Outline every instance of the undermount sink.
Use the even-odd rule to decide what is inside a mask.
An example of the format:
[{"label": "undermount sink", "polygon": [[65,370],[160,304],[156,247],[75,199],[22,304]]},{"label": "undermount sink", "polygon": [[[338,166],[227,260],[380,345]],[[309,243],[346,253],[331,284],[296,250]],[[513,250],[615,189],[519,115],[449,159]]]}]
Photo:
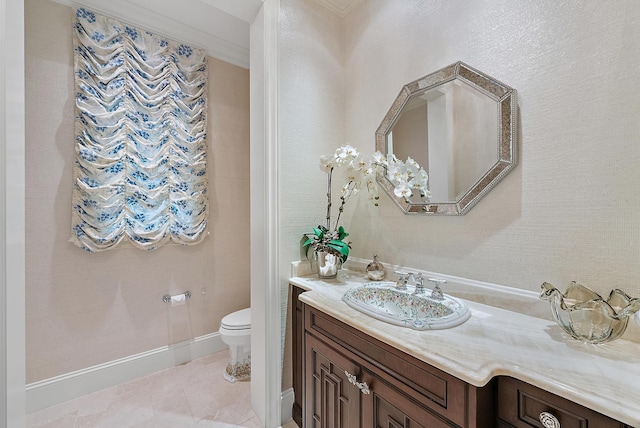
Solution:
[{"label": "undermount sink", "polygon": [[414,287],[408,286],[406,291],[398,290],[395,283],[386,281],[367,283],[350,289],[343,295],[342,300],[351,307],[369,316],[392,324],[417,330],[442,329],[454,327],[465,322],[471,315],[467,305],[459,299],[446,295],[441,300],[431,299],[429,289],[422,295],[413,295]]}]

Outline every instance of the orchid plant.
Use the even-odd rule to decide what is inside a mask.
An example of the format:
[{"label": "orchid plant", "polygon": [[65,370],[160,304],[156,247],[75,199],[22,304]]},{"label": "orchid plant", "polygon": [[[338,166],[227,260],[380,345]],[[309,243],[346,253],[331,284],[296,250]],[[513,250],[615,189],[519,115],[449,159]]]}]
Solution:
[{"label": "orchid plant", "polygon": [[[350,243],[344,241],[349,235],[339,223],[347,201],[358,192],[364,183],[369,191],[370,198],[376,206],[379,198],[376,183],[377,165],[372,159],[368,161],[363,158],[355,147],[345,143],[332,154],[320,156],[320,169],[327,174],[327,201],[326,224],[315,227],[313,235],[310,235],[303,245],[308,255],[310,249],[317,251],[325,251],[340,257],[343,262],[347,260],[350,248]],[[332,181],[333,171],[338,168],[345,168],[347,172],[347,182],[341,187],[340,204],[335,222],[331,221],[332,197]]]},{"label": "orchid plant", "polygon": [[[385,170],[388,178],[395,184],[394,195],[407,199],[413,195],[413,190],[417,190],[423,199],[430,196],[427,186],[428,177],[426,172],[410,156],[405,163],[390,154],[386,157],[379,151],[375,152],[371,157],[363,157],[356,148],[347,143],[339,148],[332,154],[320,156],[320,169],[327,174],[327,202],[326,223],[313,228],[313,232],[303,244],[308,257],[310,249],[329,252],[339,257],[343,263],[347,260],[350,248],[350,242],[344,241],[349,235],[340,223],[340,219],[347,201],[363,187],[367,189],[370,203],[378,207],[379,193],[376,179],[381,170]],[[334,169],[346,168],[346,183],[341,187],[340,203],[337,216],[334,223],[331,218],[332,206],[332,177]]]}]

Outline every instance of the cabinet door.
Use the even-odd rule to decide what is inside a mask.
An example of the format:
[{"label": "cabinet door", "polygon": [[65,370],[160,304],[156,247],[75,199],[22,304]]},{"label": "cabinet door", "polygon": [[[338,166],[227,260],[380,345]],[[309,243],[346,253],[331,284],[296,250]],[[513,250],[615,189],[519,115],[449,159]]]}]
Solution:
[{"label": "cabinet door", "polygon": [[305,386],[306,396],[303,400],[305,404],[305,410],[303,419],[305,428],[357,428],[361,426],[360,415],[361,392],[359,388],[349,382],[345,371],[356,376],[360,377],[360,366],[350,358],[344,355],[312,335],[307,334],[305,338],[306,358],[306,379]]},{"label": "cabinet door", "polygon": [[432,413],[424,404],[424,397],[418,397],[421,399],[416,401],[416,397],[409,397],[394,386],[369,373],[365,372],[362,378],[370,387],[370,394],[363,400],[362,427],[387,428],[449,428],[457,426]]}]

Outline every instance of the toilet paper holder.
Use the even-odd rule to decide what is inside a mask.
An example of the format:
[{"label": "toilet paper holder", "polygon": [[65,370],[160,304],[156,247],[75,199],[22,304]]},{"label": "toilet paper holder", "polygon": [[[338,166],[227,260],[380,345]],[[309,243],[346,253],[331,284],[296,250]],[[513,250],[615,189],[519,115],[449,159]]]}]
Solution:
[{"label": "toilet paper holder", "polygon": [[177,297],[183,295],[185,296],[185,300],[190,298],[191,296],[191,292],[187,290],[184,293],[172,296],[168,294],[164,295],[162,299],[163,302],[167,303],[171,303],[172,299],[172,297]]}]

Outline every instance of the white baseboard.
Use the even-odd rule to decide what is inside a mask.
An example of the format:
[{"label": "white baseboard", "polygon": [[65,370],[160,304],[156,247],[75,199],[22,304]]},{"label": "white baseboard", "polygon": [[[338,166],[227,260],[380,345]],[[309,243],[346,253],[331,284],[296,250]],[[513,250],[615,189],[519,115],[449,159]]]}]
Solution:
[{"label": "white baseboard", "polygon": [[119,384],[127,381],[188,362],[222,350],[228,347],[221,340],[220,336],[217,332],[187,341],[163,347],[73,372],[26,385],[26,410],[27,414]]},{"label": "white baseboard", "polygon": [[281,393],[281,416],[282,424],[291,420],[292,418],[292,410],[295,398],[294,396],[294,392],[293,388],[289,388]]}]

